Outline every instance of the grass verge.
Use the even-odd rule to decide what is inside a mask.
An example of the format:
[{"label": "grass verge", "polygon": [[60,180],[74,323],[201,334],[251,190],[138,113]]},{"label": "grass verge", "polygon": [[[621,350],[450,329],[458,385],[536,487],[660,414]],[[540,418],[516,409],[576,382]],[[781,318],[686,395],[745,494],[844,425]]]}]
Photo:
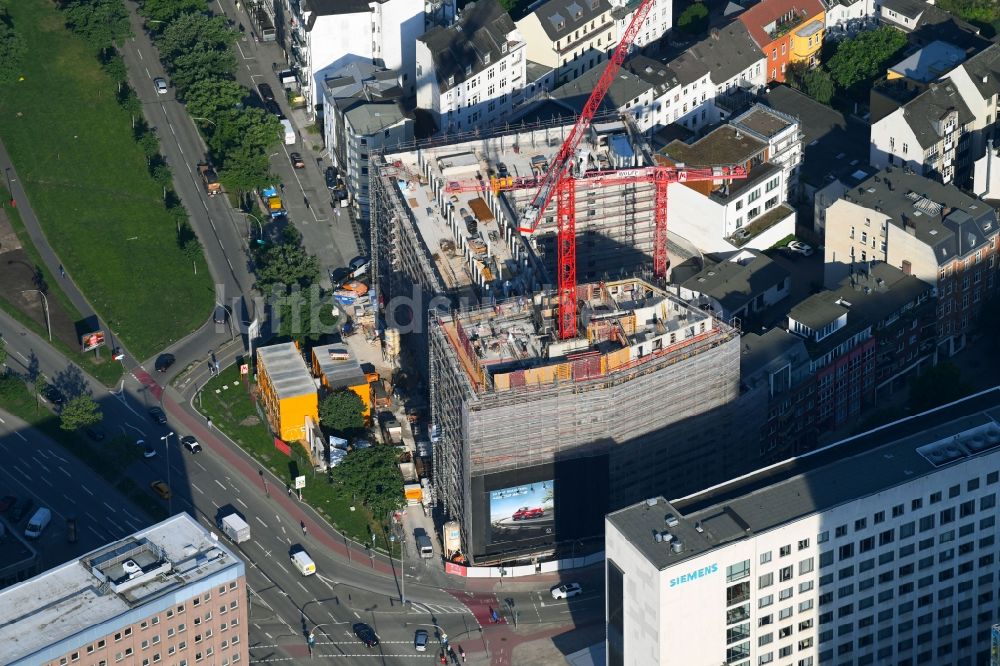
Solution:
[{"label": "grass verge", "polygon": [[[60,283],[51,273],[45,265],[33,244],[17,209],[7,207],[4,211],[11,224],[24,252],[30,257],[32,264],[40,270],[48,287],[46,296],[51,299],[55,299],[74,321],[81,321],[83,317],[60,287]],[[107,386],[114,386],[123,374],[121,366],[112,360],[110,353],[105,353],[99,362],[92,353],[81,353],[78,348],[71,348],[57,337],[53,337],[51,344],[65,356],[75,362],[88,373]],[[8,301],[0,297],[0,307],[12,317],[44,339],[48,336],[45,328]],[[0,186],[0,199],[8,200],[11,194],[4,188]]]},{"label": "grass verge", "polygon": [[123,470],[138,459],[143,453],[126,437],[114,437],[99,443],[92,443],[77,432],[66,431],[60,428],[58,419],[48,408],[41,406],[24,382],[14,375],[0,376],[0,408],[17,416],[63,446],[74,456],[111,484],[156,522],[167,517],[167,512],[158,501],[131,479],[123,475]]},{"label": "grass verge", "polygon": [[[376,533],[376,549],[385,551],[385,543],[382,537],[384,526],[372,516],[370,512],[339,486],[329,483],[326,473],[314,471],[305,454],[298,445],[293,445],[291,459],[276,449],[266,423],[262,421],[245,383],[241,378],[238,367],[234,365],[224,370],[205,385],[196,403],[203,415],[211,419],[213,425],[238,444],[258,462],[287,484],[291,484],[296,471],[307,478],[302,498],[341,533],[362,543],[371,543],[372,530]],[[270,492],[287,492],[284,487],[270,488]]]},{"label": "grass verge", "polygon": [[65,28],[63,18],[53,4],[45,0],[22,0],[10,4],[10,15],[34,56],[25,59],[19,79],[0,88],[0,132],[49,242],[94,307],[137,357],[146,358],[200,326],[214,303],[213,287],[202,256],[192,263],[177,246],[175,221],[164,208],[162,188],[148,175],[145,156],[130,134],[133,118],[116,103],[116,84],[102,71],[91,49]]}]

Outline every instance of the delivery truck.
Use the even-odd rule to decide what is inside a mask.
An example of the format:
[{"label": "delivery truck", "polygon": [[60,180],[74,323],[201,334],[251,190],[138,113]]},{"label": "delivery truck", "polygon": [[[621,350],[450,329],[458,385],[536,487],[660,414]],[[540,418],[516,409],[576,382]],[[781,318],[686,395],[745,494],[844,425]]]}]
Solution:
[{"label": "delivery truck", "polygon": [[420,534],[415,534],[415,540],[420,557],[426,559],[434,557],[434,551],[430,537],[425,533]]},{"label": "delivery truck", "polygon": [[262,212],[272,219],[287,216],[287,211],[284,206],[277,187],[270,185],[260,189],[256,193],[259,206]]},{"label": "delivery truck", "polygon": [[238,515],[234,513],[221,518],[219,528],[229,539],[238,544],[250,539],[250,526]]},{"label": "delivery truck", "polygon": [[215,171],[210,164],[204,163],[198,163],[197,168],[208,196],[214,196],[222,192],[222,186]]}]

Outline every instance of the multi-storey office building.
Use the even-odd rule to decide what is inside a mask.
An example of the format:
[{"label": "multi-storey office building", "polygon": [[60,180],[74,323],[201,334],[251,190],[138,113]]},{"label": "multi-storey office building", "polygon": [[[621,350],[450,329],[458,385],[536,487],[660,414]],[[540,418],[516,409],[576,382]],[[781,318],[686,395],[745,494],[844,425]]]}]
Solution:
[{"label": "multi-storey office building", "polygon": [[249,662],[247,634],[248,605],[244,562],[187,513],[180,513],[159,523],[15,585],[0,591],[0,663],[16,666],[46,666],[132,664],[197,664],[238,665]]},{"label": "multi-storey office building", "polygon": [[1000,389],[996,388],[674,501],[654,498],[606,517],[608,665],[730,665],[925,664],[988,665],[990,630],[997,617],[998,574],[996,505],[1000,479]]}]

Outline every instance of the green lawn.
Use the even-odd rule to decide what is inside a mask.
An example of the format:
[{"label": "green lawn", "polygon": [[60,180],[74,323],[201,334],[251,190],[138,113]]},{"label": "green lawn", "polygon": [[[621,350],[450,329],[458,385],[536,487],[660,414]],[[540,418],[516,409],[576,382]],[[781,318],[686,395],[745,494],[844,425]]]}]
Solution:
[{"label": "green lawn", "polygon": [[[370,543],[371,528],[381,535],[383,527],[376,522],[366,508],[357,503],[353,512],[350,508],[354,500],[337,486],[329,484],[325,473],[313,471],[304,453],[294,444],[292,460],[275,448],[267,426],[261,419],[236,366],[231,366],[206,384],[199,399],[196,403],[204,415],[212,420],[212,425],[227,435],[258,461],[286,483],[292,480],[291,470],[296,467],[307,478],[303,498],[341,532],[363,543]],[[380,535],[376,542],[376,549],[385,551],[385,544]],[[271,492],[286,492],[285,487],[271,488]]]},{"label": "green lawn", "polygon": [[131,136],[132,119],[115,101],[116,84],[104,73],[85,43],[66,30],[60,14],[48,0],[21,0],[10,4],[10,13],[19,33],[26,38],[31,56],[25,59],[23,80],[0,87],[0,132],[49,241],[90,302],[137,357],[145,359],[203,323],[214,302],[213,285],[201,258],[196,270],[177,247],[175,222],[162,206],[162,190],[147,174],[145,157]]},{"label": "green lawn", "polygon": [[[159,501],[125,474],[127,467],[142,457],[142,452],[131,439],[124,437],[110,437],[99,443],[92,442],[80,433],[67,431],[60,428],[58,418],[44,405],[40,405],[27,385],[14,375],[0,377],[0,408],[19,417],[62,445],[75,457],[99,474],[156,521],[166,518],[168,513]],[[99,426],[106,434],[110,434],[107,427]]]},{"label": "green lawn", "polygon": [[[82,320],[82,316],[59,285],[61,281],[54,277],[45,265],[30,239],[19,213],[16,208],[6,208],[5,212],[25,252],[30,258],[33,265],[40,269],[48,286],[46,293],[47,299],[54,300],[76,321]],[[109,352],[104,352],[98,362],[93,352],[85,353],[80,352],[78,347],[70,348],[59,337],[54,337],[51,345],[78,364],[87,372],[109,387],[115,385],[121,377],[123,372],[120,364],[112,360]],[[4,299],[0,297],[0,307],[17,320],[42,338],[47,338],[47,331],[37,322]],[[11,194],[4,188],[0,186],[0,200],[9,200]]]}]

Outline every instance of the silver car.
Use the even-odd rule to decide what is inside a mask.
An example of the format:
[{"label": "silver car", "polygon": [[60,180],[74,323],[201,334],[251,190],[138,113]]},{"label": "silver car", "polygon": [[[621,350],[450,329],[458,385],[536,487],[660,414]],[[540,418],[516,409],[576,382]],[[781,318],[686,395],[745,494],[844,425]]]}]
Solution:
[{"label": "silver car", "polygon": [[154,78],[154,85],[156,90],[158,94],[167,94],[168,88],[166,80],[160,77]]}]

